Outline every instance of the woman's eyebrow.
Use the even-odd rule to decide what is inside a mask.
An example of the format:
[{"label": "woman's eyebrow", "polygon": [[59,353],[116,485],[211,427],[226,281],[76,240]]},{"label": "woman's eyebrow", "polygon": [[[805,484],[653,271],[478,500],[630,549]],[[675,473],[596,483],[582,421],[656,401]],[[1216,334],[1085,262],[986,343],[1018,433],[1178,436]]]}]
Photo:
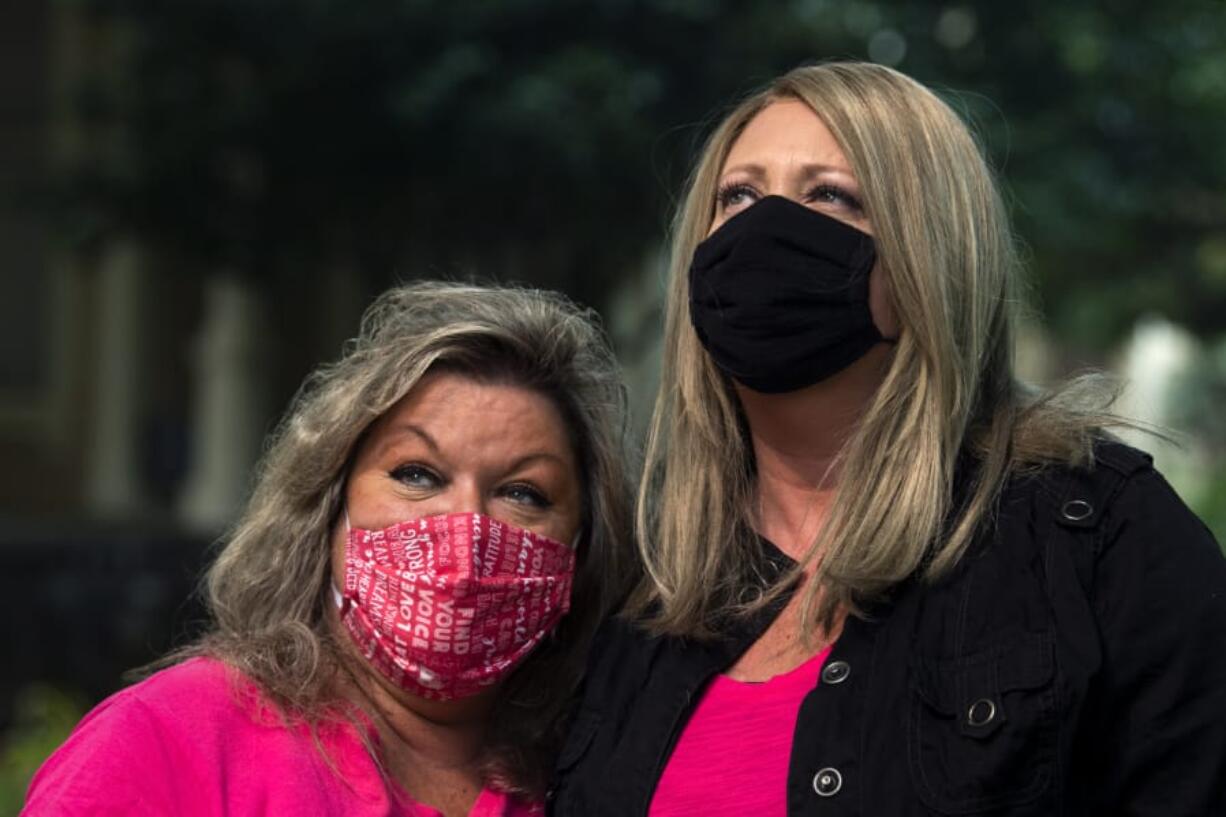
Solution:
[{"label": "woman's eyebrow", "polygon": [[[799,166],[798,170],[804,178],[811,178],[826,173],[834,173],[854,178],[854,175],[849,167],[822,163],[807,163]],[[768,174],[762,165],[755,163],[742,163],[726,167],[721,174],[721,178],[733,174],[743,174],[755,179],[764,179]]]},{"label": "woman's eyebrow", "polygon": [[376,448],[374,454],[376,458],[380,457],[401,438],[408,436],[414,436],[422,440],[434,455],[441,456],[441,451],[435,439],[424,429],[412,423],[399,423],[387,427],[382,441]]},{"label": "woman's eyebrow", "polygon": [[762,165],[753,163],[744,163],[724,168],[721,174],[721,177],[729,175],[734,173],[747,175],[756,179],[760,179],[766,177],[766,171]]},{"label": "woman's eyebrow", "polygon": [[562,456],[547,451],[539,451],[526,454],[518,458],[506,469],[508,473],[513,473],[539,460],[542,460],[554,463],[564,468],[568,465]]},{"label": "woman's eyebrow", "polygon": [[844,166],[819,163],[810,163],[801,166],[800,171],[806,178],[810,178],[824,174],[830,173],[842,175],[850,177],[854,179],[854,175],[850,169]]}]

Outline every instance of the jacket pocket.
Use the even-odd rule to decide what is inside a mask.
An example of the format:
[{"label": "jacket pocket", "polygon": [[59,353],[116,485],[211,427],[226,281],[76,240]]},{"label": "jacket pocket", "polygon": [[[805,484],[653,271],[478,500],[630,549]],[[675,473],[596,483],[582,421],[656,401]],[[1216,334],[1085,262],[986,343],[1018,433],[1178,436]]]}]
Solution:
[{"label": "jacket pocket", "polygon": [[910,770],[917,792],[926,805],[941,813],[967,815],[1034,802],[1049,791],[1056,759],[1058,730],[1055,695],[1053,648],[1048,634],[1028,634],[994,648],[954,660],[931,660],[917,656],[912,665],[908,750]]}]

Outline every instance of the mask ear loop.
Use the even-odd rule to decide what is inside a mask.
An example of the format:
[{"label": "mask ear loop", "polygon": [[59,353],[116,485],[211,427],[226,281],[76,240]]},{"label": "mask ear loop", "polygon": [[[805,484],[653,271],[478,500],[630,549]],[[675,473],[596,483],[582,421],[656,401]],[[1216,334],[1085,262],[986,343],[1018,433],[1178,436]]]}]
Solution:
[{"label": "mask ear loop", "polygon": [[[329,582],[334,601],[342,616],[347,612],[347,600],[340,590],[337,586],[333,577]],[[350,536],[352,529],[350,522],[347,505],[346,503],[342,508],[346,528],[345,535],[347,541]]]}]

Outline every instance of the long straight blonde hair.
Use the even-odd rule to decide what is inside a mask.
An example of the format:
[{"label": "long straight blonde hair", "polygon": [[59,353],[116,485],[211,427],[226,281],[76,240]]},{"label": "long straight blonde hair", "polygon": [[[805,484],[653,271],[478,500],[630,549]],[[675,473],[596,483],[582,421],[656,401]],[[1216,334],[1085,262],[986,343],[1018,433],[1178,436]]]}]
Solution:
[{"label": "long straight blonde hair", "polygon": [[[695,249],[713,222],[719,175],[732,144],[755,114],[776,100],[802,100],[820,117],[841,147],[857,180],[902,333],[883,381],[839,454],[837,499],[801,566],[821,556],[815,580],[806,586],[806,633],[842,609],[853,611],[918,571],[931,578],[945,574],[959,559],[991,511],[1003,482],[1015,469],[1045,462],[1086,462],[1096,428],[1111,418],[1098,410],[1076,408],[1101,390],[1093,381],[1073,384],[1061,394],[1037,396],[1016,382],[1013,370],[1013,328],[1019,297],[1019,262],[1009,221],[992,172],[967,126],[937,95],[899,72],[871,63],[830,63],[794,69],[739,104],[713,131],[703,150],[674,223],[661,384],[647,441],[645,469],[638,496],[637,532],[647,575],[627,608],[656,632],[701,637],[710,634],[720,616],[750,613],[799,575],[800,566],[770,588],[763,585],[764,553],[752,527],[755,469],[748,429],[731,384],[713,363],[691,327],[688,302],[688,268]],[[955,465],[964,453],[975,461],[967,494],[952,508]]]}]

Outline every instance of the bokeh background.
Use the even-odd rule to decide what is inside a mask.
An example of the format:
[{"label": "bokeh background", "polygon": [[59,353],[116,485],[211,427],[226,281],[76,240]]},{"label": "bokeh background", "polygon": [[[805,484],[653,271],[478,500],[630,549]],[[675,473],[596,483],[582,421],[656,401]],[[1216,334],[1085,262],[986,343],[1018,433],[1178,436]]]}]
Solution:
[{"label": "bokeh background", "polygon": [[562,290],[601,311],[624,364],[639,418],[646,413],[656,379],[664,249],[669,216],[687,169],[710,125],[737,97],[800,62],[838,58],[867,59],[897,67],[938,90],[974,125],[1003,180],[1035,285],[1020,361],[1027,378],[1044,384],[1092,367],[1115,371],[1132,382],[1120,410],[1169,430],[1175,441],[1146,440],[1162,468],[1222,541],[1226,536],[1226,9],[1220,0],[1001,3],[655,0],[5,0],[0,5],[0,462],[0,813],[15,812],[29,774],[87,707],[122,684],[121,673],[197,633],[201,611],[190,595],[201,566],[243,499],[262,440],[309,368],[336,356],[373,294],[397,281],[436,276],[524,282]]}]

